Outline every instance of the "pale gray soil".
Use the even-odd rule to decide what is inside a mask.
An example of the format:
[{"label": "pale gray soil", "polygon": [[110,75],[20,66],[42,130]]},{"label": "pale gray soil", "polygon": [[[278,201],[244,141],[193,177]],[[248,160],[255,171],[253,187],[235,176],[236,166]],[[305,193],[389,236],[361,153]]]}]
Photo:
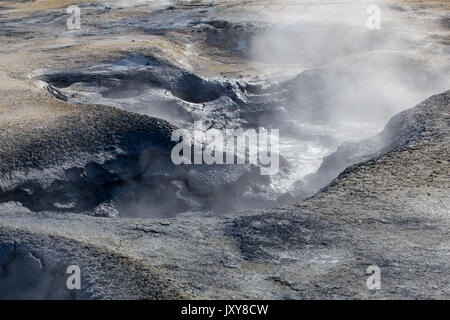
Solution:
[{"label": "pale gray soil", "polygon": [[[449,146],[450,100],[449,1],[384,1],[379,5],[390,14],[384,29],[377,33],[361,31],[358,12],[365,14],[365,4],[344,1],[339,7],[318,4],[320,16],[308,13],[311,4],[263,1],[164,1],[143,5],[133,1],[104,3],[66,0],[46,0],[33,2],[2,1],[0,7],[0,272],[0,298],[113,299],[244,298],[287,299],[450,299],[450,185]],[[172,130],[199,119],[214,128],[283,128],[282,139],[292,139],[294,152],[303,141],[330,151],[316,157],[311,174],[298,176],[298,163],[306,164],[301,150],[281,157],[281,172],[275,177],[261,177],[256,166],[174,166],[170,159]],[[71,4],[81,5],[83,29],[71,33],[65,29],[65,8]],[[66,269],[70,264],[81,267],[81,291],[68,291]],[[366,268],[376,264],[381,270],[381,290],[368,290]],[[280,26],[298,16],[308,22],[287,32]],[[275,183],[291,179],[297,182],[287,191]],[[356,123],[362,126],[349,130]]]}]

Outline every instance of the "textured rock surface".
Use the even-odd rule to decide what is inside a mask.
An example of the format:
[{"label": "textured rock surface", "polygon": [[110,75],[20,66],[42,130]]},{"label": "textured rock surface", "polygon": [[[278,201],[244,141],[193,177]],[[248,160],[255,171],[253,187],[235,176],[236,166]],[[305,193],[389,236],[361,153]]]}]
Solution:
[{"label": "textured rock surface", "polygon": [[[312,198],[281,208],[230,215],[222,217],[154,220],[106,219],[73,214],[43,213],[30,213],[11,204],[1,209],[0,231],[2,257],[7,256],[13,243],[22,253],[31,252],[38,257],[50,257],[50,264],[78,264],[85,275],[81,297],[115,298],[119,297],[175,297],[180,293],[187,297],[206,298],[431,298],[441,299],[449,298],[449,223],[448,216],[450,199],[449,186],[449,124],[450,91],[428,99],[418,106],[395,116],[384,132],[390,151],[374,158],[346,169],[334,182]],[[382,290],[370,291],[365,286],[367,266],[376,264],[382,269]],[[121,278],[107,276],[109,272],[115,274],[120,267]],[[134,293],[128,296],[127,287]],[[391,131],[393,123],[398,131]]]},{"label": "textured rock surface", "polygon": [[[237,298],[311,299],[316,298],[425,298],[446,299],[450,298],[449,187],[449,90],[448,27],[449,1],[390,1],[380,4],[392,17],[379,33],[366,31],[366,2],[347,2],[237,1],[113,1],[109,4],[71,0],[46,0],[33,2],[2,1],[0,8],[0,262],[0,298],[126,299]],[[194,120],[204,120],[208,127],[256,128],[260,125],[284,128],[283,141],[297,152],[282,160],[283,172],[272,180],[255,175],[255,167],[175,166],[170,162],[171,130],[186,126]],[[82,10],[82,30],[66,30],[66,6],[78,3]],[[365,271],[370,264],[381,267],[381,291],[367,290]],[[82,277],[81,291],[66,290],[67,266],[79,265]],[[330,154],[345,139],[368,137],[395,114],[381,134],[359,142],[346,142]],[[297,177],[295,168],[315,161],[311,175]],[[326,151],[312,158],[300,156],[310,147],[324,147]],[[347,134],[339,132],[369,119],[375,130],[361,126]],[[295,190],[273,184],[290,176]],[[415,108],[399,112],[438,92]],[[270,209],[276,203],[293,203]],[[243,207],[255,210],[238,213]],[[149,220],[141,217],[165,217]],[[336,127],[334,121],[345,120]]]}]

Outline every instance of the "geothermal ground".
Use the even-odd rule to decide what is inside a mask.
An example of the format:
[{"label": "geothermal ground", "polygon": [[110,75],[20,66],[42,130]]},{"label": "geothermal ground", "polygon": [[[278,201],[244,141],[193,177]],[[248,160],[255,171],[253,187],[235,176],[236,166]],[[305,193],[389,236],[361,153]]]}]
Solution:
[{"label": "geothermal ground", "polygon": [[[142,1],[138,0],[97,2],[75,0],[0,1],[0,234],[0,299],[177,299],[181,298],[332,299],[450,299],[450,204],[449,133],[450,113],[450,2],[446,1]],[[279,168],[273,175],[261,175],[260,164],[225,165],[189,164],[175,165],[171,158],[173,132],[177,129],[192,130],[195,121],[201,121],[204,129],[256,130],[260,128],[279,129]],[[72,265],[81,268],[81,289],[68,290],[66,268]],[[366,284],[368,266],[377,266],[381,271],[381,289],[369,289]],[[71,4],[80,7],[80,29],[70,30],[66,22],[71,19],[66,10]],[[380,11],[380,28],[371,28],[366,21],[372,21],[374,3]]]}]

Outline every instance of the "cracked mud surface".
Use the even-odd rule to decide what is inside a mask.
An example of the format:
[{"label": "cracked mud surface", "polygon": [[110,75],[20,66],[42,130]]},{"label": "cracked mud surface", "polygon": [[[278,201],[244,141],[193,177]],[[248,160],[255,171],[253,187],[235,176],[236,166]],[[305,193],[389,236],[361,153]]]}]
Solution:
[{"label": "cracked mud surface", "polygon": [[[24,3],[1,1],[0,10],[0,88],[0,298],[127,299],[229,298],[310,299],[446,299],[450,298],[449,151],[450,95],[448,45],[450,8],[447,1],[391,1],[383,3],[393,11],[388,31],[372,38],[354,26],[340,28],[342,21],[330,21],[335,37],[348,33],[361,44],[332,47],[335,57],[328,56],[321,46],[304,38],[308,46],[287,45],[281,53],[262,36],[279,39],[303,36],[295,27],[288,35],[279,30],[279,23],[305,11],[304,3],[257,1],[223,3],[219,1],[159,2],[153,7],[134,4],[50,0]],[[283,157],[283,169],[277,179],[261,178],[251,165],[231,169],[223,167],[180,167],[170,164],[171,131],[199,119],[216,128],[283,127],[290,144],[300,151]],[[66,6],[79,3],[83,13],[83,29],[72,34],[65,29]],[[65,288],[67,265],[79,265],[82,272],[82,290],[75,293]],[[365,286],[367,266],[378,265],[382,273],[382,290],[372,291]],[[310,158],[300,157],[303,139],[326,150]],[[340,132],[353,124],[337,125],[348,112],[356,123],[372,119],[356,131]],[[401,19],[418,21],[414,36],[402,29]],[[308,23],[320,38],[332,29]],[[381,81],[395,75],[395,85],[388,91]],[[316,22],[333,15],[324,7],[321,18],[304,16]],[[372,75],[373,68],[396,71]],[[306,170],[297,168],[306,161],[315,163]],[[361,141],[340,143],[351,138],[367,138]],[[349,87],[360,95],[344,95]],[[267,59],[279,54],[277,63]],[[359,85],[365,80],[375,86]],[[370,105],[361,111],[360,104]]]}]

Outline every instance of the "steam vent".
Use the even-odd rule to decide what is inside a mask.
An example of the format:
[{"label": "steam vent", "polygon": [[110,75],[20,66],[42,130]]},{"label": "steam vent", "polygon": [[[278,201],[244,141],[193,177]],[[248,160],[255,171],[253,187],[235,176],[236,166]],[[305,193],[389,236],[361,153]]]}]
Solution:
[{"label": "steam vent", "polygon": [[85,0],[0,0],[0,299],[162,299],[166,300],[255,299],[283,300],[328,299],[450,299],[450,1],[378,0],[247,0],[111,0],[104,2]]}]

